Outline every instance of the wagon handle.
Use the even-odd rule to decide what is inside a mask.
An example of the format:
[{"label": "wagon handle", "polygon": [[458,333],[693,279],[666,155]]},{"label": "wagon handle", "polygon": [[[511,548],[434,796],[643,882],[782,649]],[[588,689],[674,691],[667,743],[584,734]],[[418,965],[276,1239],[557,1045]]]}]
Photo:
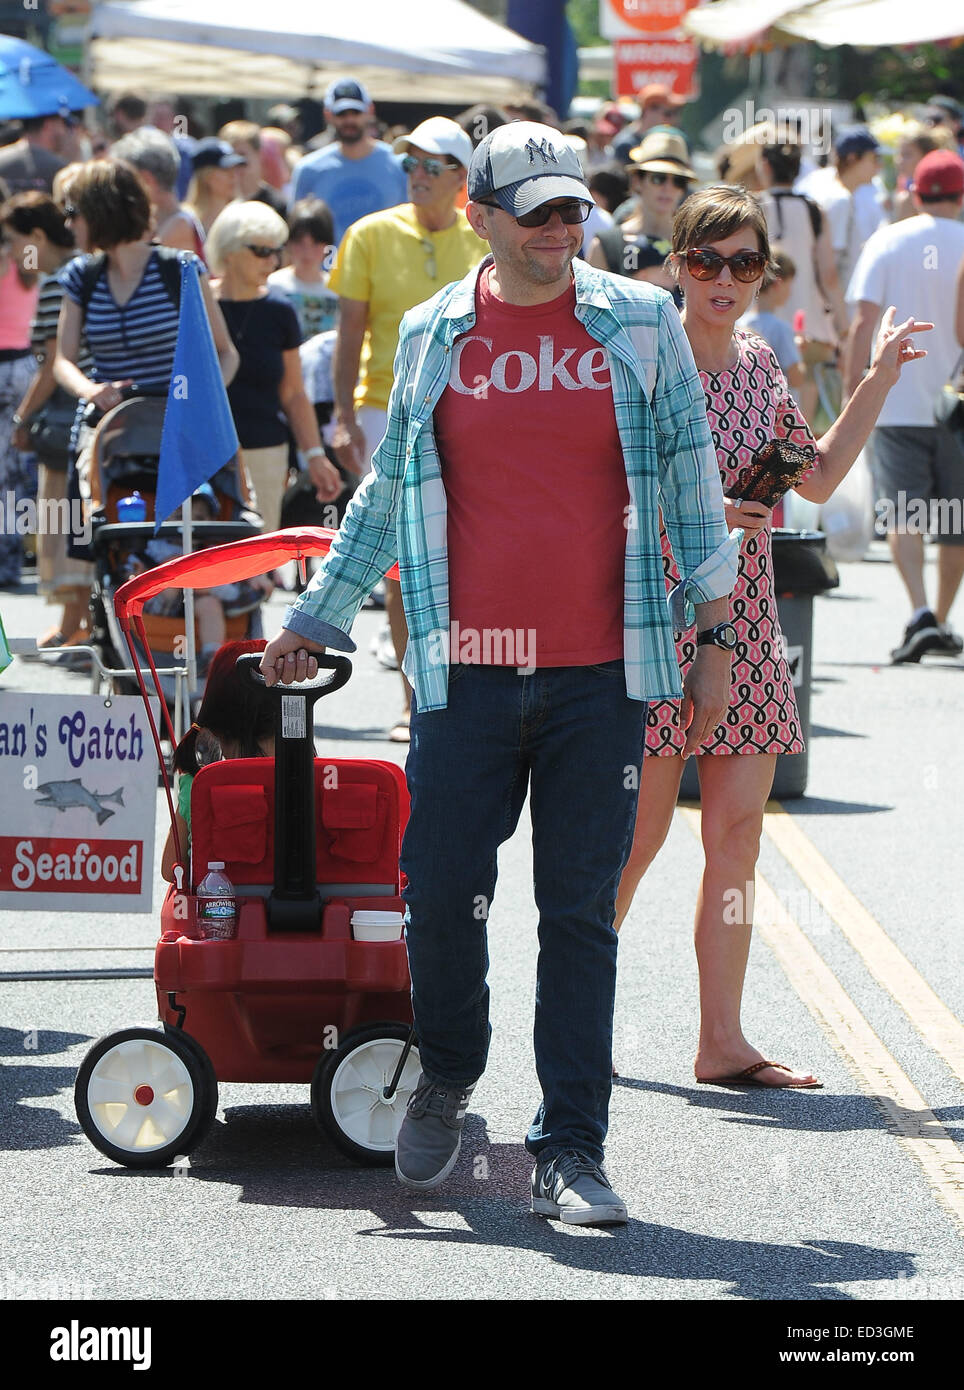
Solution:
[{"label": "wagon handle", "polygon": [[[319,677],[314,680],[287,684],[278,683],[270,688],[281,694],[307,694],[316,692],[320,695],[330,694],[344,686],[351,677],[353,668],[348,657],[314,653],[319,669]],[[265,685],[264,677],[260,671],[261,653],[246,653],[237,658],[236,664],[249,670],[251,678],[258,684]],[[322,670],[333,674],[326,680],[320,680]]]}]

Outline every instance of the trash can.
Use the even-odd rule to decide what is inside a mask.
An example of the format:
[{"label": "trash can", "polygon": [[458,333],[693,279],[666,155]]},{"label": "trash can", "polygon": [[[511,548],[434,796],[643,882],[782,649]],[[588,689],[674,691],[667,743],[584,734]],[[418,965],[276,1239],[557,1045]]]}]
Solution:
[{"label": "trash can", "polygon": [[[777,758],[772,797],[784,799],[802,796],[806,788],[808,771],[812,658],[813,597],[839,586],[837,566],[827,550],[825,534],[818,531],[799,531],[775,528],[772,533],[774,582],[779,620],[784,635],[802,736],[808,748],[800,754],[781,754]],[[679,794],[681,799],[699,800],[699,787],[695,759],[689,759],[685,767]]]}]

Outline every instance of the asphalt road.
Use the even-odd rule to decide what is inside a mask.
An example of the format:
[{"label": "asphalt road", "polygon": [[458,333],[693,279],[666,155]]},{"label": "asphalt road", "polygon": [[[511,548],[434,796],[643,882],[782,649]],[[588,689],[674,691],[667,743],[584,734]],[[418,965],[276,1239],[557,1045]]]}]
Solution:
[{"label": "asphalt road", "polygon": [[[964,661],[928,659],[919,667],[891,668],[886,659],[906,620],[900,585],[882,549],[844,571],[842,589],[816,601],[812,750],[807,795],[768,817],[744,1010],[746,1035],[776,1059],[811,1066],[826,1084],[822,1092],[740,1091],[695,1086],[696,975],[690,932],[700,865],[693,810],[679,810],[667,844],[643,885],[622,934],[608,1169],[632,1216],[616,1231],[569,1229],[528,1213],[529,1161],[520,1143],[538,1096],[531,1049],[536,931],[527,818],[501,854],[498,892],[489,918],[494,1032],[489,1067],[473,1096],[460,1163],[440,1194],[417,1198],[398,1187],[391,1171],[359,1168],[333,1148],[313,1125],[306,1087],[223,1084],[216,1124],[188,1162],[162,1171],[132,1172],[112,1164],[88,1144],[73,1111],[75,1071],[94,1038],[155,1014],[150,979],[0,982],[0,1298],[142,1299],[837,1300],[951,1300],[964,1298],[964,912],[960,884],[960,790],[964,777],[960,713]],[[0,912],[0,971],[150,966],[155,916]],[[364,611],[355,630],[360,649],[352,684],[316,710],[319,753],[404,759],[384,737],[399,708],[399,682],[367,653],[380,615]],[[84,690],[85,677],[16,661],[0,680],[2,689]],[[0,600],[8,636],[37,635],[50,617],[28,587]],[[280,621],[280,599],[266,609],[269,631]]]}]

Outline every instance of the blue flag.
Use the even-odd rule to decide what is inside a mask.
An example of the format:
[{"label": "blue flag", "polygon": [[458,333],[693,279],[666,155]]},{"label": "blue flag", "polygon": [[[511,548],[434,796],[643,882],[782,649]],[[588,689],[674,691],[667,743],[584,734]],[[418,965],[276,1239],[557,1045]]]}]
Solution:
[{"label": "blue flag", "polygon": [[181,290],[179,327],[162,433],[155,506],[156,530],[201,484],[206,482],[238,452],[239,443],[202,294],[197,266],[186,254],[181,261]]}]

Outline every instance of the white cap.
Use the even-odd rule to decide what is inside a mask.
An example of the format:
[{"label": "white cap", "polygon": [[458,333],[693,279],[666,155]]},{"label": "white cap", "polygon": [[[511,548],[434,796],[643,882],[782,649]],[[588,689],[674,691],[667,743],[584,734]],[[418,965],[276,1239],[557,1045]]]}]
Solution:
[{"label": "white cap", "polygon": [[393,147],[396,153],[406,153],[413,146],[429,154],[446,155],[457,160],[467,169],[472,159],[473,147],[470,137],[455,121],[442,116],[434,116],[425,120],[407,135],[396,138]]},{"label": "white cap", "polygon": [[555,198],[570,198],[592,203],[592,196],[587,187],[578,155],[558,130],[536,122],[514,121],[503,125],[488,134],[475,149],[469,168],[467,192],[469,200],[478,201],[495,199],[504,210],[515,216],[522,215]]},{"label": "white cap", "polygon": [[208,870],[217,871],[224,869],[225,865],[225,861],[208,861]]}]

